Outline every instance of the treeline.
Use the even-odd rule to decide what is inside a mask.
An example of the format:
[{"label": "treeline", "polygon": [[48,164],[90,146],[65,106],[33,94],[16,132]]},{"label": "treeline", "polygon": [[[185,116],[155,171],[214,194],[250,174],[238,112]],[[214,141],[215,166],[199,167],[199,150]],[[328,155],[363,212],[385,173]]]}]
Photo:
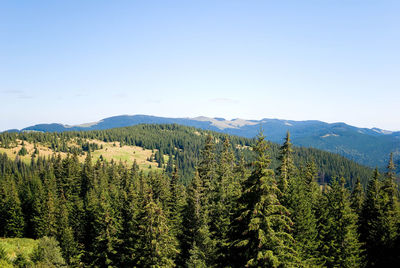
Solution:
[{"label": "treeline", "polygon": [[333,179],[329,185],[322,186],[317,183],[318,171],[315,162],[310,160],[303,165],[295,165],[295,155],[288,135],[278,151],[277,169],[272,168],[271,148],[262,135],[258,137],[251,151],[254,155],[252,162],[246,162],[244,157],[237,158],[229,138],[220,141],[209,134],[200,152],[194,175],[187,187],[179,182],[179,173],[176,164],[171,172],[143,174],[134,163],[130,169],[119,163],[98,160],[94,165],[89,153],[84,163],[80,163],[76,154],[63,159],[59,156],[46,159],[38,157],[29,165],[8,159],[6,155],[0,155],[0,237],[28,237],[32,238],[51,237],[57,238],[65,264],[74,267],[246,267],[397,267],[399,263],[400,235],[399,201],[393,161],[389,162],[387,171],[382,177],[377,170],[369,181],[365,194],[358,179],[351,193],[345,186],[345,178]]},{"label": "treeline", "polygon": [[[159,167],[167,166],[168,171],[172,170],[172,162],[165,164],[163,155],[168,155],[170,160],[178,167],[181,181],[186,185],[190,182],[200,158],[200,152],[203,147],[207,135],[212,135],[216,138],[216,149],[221,151],[224,134],[173,124],[168,125],[139,125],[131,127],[118,128],[105,130],[53,133],[28,132],[16,133],[0,133],[0,146],[6,148],[18,146],[17,139],[35,144],[44,144],[56,152],[64,152],[74,154],[78,154],[99,149],[97,144],[87,141],[92,140],[98,140],[106,142],[118,142],[121,146],[126,145],[139,146],[147,149],[156,150],[155,159]],[[346,186],[352,187],[358,177],[365,188],[368,179],[371,175],[372,170],[338,155],[311,148],[294,147],[293,159],[296,165],[302,165],[309,159],[314,159],[319,172],[318,181],[322,184],[328,183],[332,177],[342,176],[346,178]],[[253,154],[249,149],[256,140],[235,136],[229,136],[235,156],[238,158],[243,154],[246,161],[254,161]],[[272,161],[271,165],[274,170],[280,163],[276,160],[279,154],[279,144],[269,143]],[[75,142],[79,146],[69,146],[70,142]]]}]

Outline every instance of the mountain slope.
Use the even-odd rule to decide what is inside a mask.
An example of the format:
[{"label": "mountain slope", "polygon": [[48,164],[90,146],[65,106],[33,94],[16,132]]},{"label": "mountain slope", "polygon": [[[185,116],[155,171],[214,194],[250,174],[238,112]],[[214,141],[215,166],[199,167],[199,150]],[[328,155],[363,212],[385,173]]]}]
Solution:
[{"label": "mountain slope", "polygon": [[206,117],[186,118],[168,118],[144,115],[123,115],[103,119],[94,123],[72,126],[57,124],[42,124],[29,127],[22,129],[22,131],[60,132],[69,131],[92,130],[101,130],[119,127],[131,126],[141,124],[178,124],[188,126],[251,138],[255,136],[262,127],[268,140],[275,142],[281,142],[287,131],[291,132],[293,143],[298,146],[312,147],[335,153],[340,154],[359,163],[373,167],[377,166],[382,167],[386,165],[389,154],[393,152],[397,163],[400,158],[400,132],[391,132],[375,128],[371,129],[363,128],[359,128],[342,123],[333,123],[331,124],[315,120],[305,121],[282,120],[276,119],[248,120],[239,119],[227,120],[223,118],[210,118]]},{"label": "mountain slope", "polygon": [[[179,169],[182,180],[186,182],[192,177],[207,135],[212,134],[216,141],[217,149],[221,150],[223,140],[226,134],[207,131],[196,128],[173,124],[158,124],[146,125],[142,124],[136,126],[103,130],[44,133],[36,132],[4,133],[0,134],[0,158],[2,150],[10,157],[16,157],[23,145],[28,151],[26,158],[29,162],[31,156],[35,155],[33,146],[37,147],[39,151],[38,156],[49,157],[52,153],[75,154],[83,161],[89,149],[93,157],[103,155],[105,159],[124,160],[120,158],[121,152],[116,157],[108,158],[106,154],[113,150],[118,149],[127,150],[133,147],[143,148],[127,152],[126,156],[137,160],[138,154],[149,152],[146,156],[152,158],[154,162],[146,162],[143,167],[158,163],[158,167],[165,167],[167,171],[172,164],[167,160],[172,159]],[[356,178],[360,177],[365,186],[372,173],[370,168],[360,165],[339,155],[311,148],[295,147],[293,157],[296,164],[300,166],[310,160],[314,160],[319,170],[319,182],[324,183],[329,182],[332,177],[343,176],[348,180],[348,185],[352,186]],[[229,136],[237,157],[243,155],[245,159],[249,161],[253,160],[254,154],[250,147],[256,140],[237,136]],[[271,142],[270,151],[273,168],[278,168],[279,145]]]}]

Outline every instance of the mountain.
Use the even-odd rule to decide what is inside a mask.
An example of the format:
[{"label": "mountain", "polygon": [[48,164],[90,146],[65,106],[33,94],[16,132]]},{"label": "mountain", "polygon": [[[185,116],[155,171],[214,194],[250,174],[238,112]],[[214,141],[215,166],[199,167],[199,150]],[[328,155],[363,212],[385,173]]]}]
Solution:
[{"label": "mountain", "polygon": [[122,115],[103,119],[97,122],[71,126],[59,124],[41,124],[28,127],[21,130],[22,131],[56,132],[90,130],[101,130],[119,127],[131,126],[141,124],[177,124],[195,127],[207,130],[211,130],[229,134],[251,138],[255,136],[262,128],[267,138],[271,141],[281,143],[287,131],[290,131],[292,138],[294,144],[298,146],[311,147],[331,152],[340,154],[359,163],[373,167],[378,166],[383,168],[386,164],[390,153],[393,152],[396,160],[399,165],[400,153],[400,131],[393,132],[375,128],[370,129],[366,128],[359,128],[342,123],[328,123],[314,120],[304,121],[283,120],[277,119],[248,120],[240,119],[227,120],[223,118],[196,117],[194,118],[170,118],[142,115]]},{"label": "mountain", "polygon": [[[140,125],[102,130],[57,132],[36,132],[0,133],[0,158],[4,153],[14,161],[20,160],[27,164],[31,163],[33,155],[42,158],[52,157],[56,153],[62,158],[68,157],[68,154],[76,154],[80,161],[84,161],[89,149],[94,162],[101,159],[117,163],[121,161],[130,167],[136,161],[143,172],[165,167],[167,172],[172,172],[173,160],[178,167],[181,180],[186,183],[192,178],[207,136],[210,134],[215,138],[217,151],[221,151],[223,145],[222,140],[228,136],[237,159],[243,156],[245,161],[249,162],[254,160],[254,154],[250,147],[255,144],[255,139],[227,135],[220,132],[216,132],[175,124],[140,124]],[[333,177],[344,176],[347,180],[347,186],[353,186],[355,181],[359,176],[364,186],[372,175],[372,169],[354,162],[340,155],[312,148],[299,147],[293,146],[293,162],[299,167],[310,160],[314,161],[319,172],[318,181],[322,183],[328,183]],[[270,142],[271,167],[276,170],[279,165],[278,157],[280,144]],[[21,149],[25,147],[25,152]]]}]

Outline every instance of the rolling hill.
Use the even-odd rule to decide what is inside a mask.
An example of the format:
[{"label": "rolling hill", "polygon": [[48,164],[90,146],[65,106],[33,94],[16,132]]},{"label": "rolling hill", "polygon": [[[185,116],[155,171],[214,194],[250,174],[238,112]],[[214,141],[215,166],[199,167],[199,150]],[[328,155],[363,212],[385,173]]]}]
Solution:
[{"label": "rolling hill", "polygon": [[[207,135],[212,134],[216,140],[217,146],[221,147],[226,134],[218,132],[209,131],[175,124],[143,124],[135,126],[102,130],[58,132],[34,132],[4,133],[0,134],[0,154],[5,153],[7,157],[13,159],[17,157],[28,165],[33,157],[52,157],[58,155],[64,158],[74,153],[82,163],[90,150],[94,162],[103,159],[110,161],[121,162],[129,166],[135,161],[143,171],[156,170],[161,167],[167,170],[173,164],[168,162],[171,157],[179,168],[183,182],[187,182],[192,177]],[[313,159],[319,171],[319,182],[323,184],[330,181],[331,177],[343,176],[348,179],[348,185],[352,186],[356,178],[360,177],[364,186],[371,175],[371,169],[356,163],[342,156],[312,148],[294,147],[294,160],[298,167]],[[230,135],[229,137],[237,157],[244,156],[245,160],[251,161],[253,156],[250,146],[255,143],[254,139]],[[270,143],[270,151],[273,169],[278,167],[279,144]],[[22,147],[27,151],[21,154]]]},{"label": "rolling hill", "polygon": [[[291,132],[293,143],[298,146],[311,147],[339,154],[364,165],[384,167],[386,164],[390,153],[393,152],[396,162],[399,163],[400,159],[400,131],[393,132],[375,128],[370,129],[366,128],[359,128],[342,123],[327,123],[313,120],[307,121],[300,121],[273,119],[251,120],[236,119],[228,120],[221,118],[195,117],[197,118],[170,118],[142,115],[122,115],[103,119],[97,122],[83,124],[73,126],[54,123],[52,124],[40,124],[24,128],[20,131],[61,132],[70,131],[93,130],[100,130],[144,124],[178,124],[240,136],[251,138],[255,136],[262,127],[268,140],[278,143],[282,142],[282,139],[287,131]],[[19,131],[14,129],[9,132]]]}]

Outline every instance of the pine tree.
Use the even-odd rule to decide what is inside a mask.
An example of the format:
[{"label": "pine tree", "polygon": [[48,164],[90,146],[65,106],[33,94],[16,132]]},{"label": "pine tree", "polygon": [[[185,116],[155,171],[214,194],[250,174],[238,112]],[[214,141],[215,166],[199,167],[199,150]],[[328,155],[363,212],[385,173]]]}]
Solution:
[{"label": "pine tree", "polygon": [[215,146],[214,139],[211,135],[207,135],[205,146],[201,153],[200,162],[198,166],[198,170],[199,176],[202,182],[202,186],[204,190],[204,198],[206,199],[206,203],[203,205],[208,205],[209,199],[211,194],[214,190],[213,188],[215,180],[217,179],[217,171],[215,151]]},{"label": "pine tree", "polygon": [[32,193],[32,198],[31,219],[31,223],[33,230],[33,238],[39,238],[44,236],[47,228],[47,223],[44,218],[45,204],[46,198],[42,183],[39,178],[34,177],[31,181]]},{"label": "pine tree", "polygon": [[[204,203],[208,201],[204,197],[205,193],[203,184],[197,171],[192,181],[188,188],[187,203],[184,212],[184,223],[183,221],[184,230],[182,242],[182,258],[185,260],[196,260],[196,263],[202,263],[209,267],[211,262],[209,258],[213,256],[214,250],[213,242],[210,237],[211,235],[209,229],[209,215],[208,206]],[[189,262],[186,265],[194,265]]]},{"label": "pine tree", "polygon": [[[189,196],[191,192],[194,196],[189,197],[188,204],[189,215],[194,215],[192,222],[196,226],[193,230],[197,230],[198,234],[193,234],[194,237],[188,247],[192,249],[196,246],[207,258],[205,262],[208,266],[213,265],[216,261],[217,256],[216,249],[217,240],[213,239],[210,228],[210,224],[211,218],[210,213],[215,209],[215,196],[216,188],[218,183],[217,162],[215,150],[214,136],[208,135],[205,143],[204,148],[201,152],[197,175],[195,175],[194,184],[192,184],[193,188],[189,190]],[[197,205],[201,205],[201,210],[197,210]]]},{"label": "pine tree", "polygon": [[387,168],[387,172],[383,181],[381,188],[381,205],[383,221],[382,222],[382,235],[381,239],[383,244],[384,249],[381,256],[382,265],[386,267],[391,267],[399,264],[398,262],[400,258],[398,256],[398,252],[396,252],[396,242],[399,236],[400,213],[398,199],[398,187],[395,181],[396,180],[395,173],[395,166],[393,160],[393,154],[391,154]]},{"label": "pine tree", "polygon": [[108,187],[102,183],[101,188],[96,190],[89,190],[87,197],[87,209],[88,224],[86,238],[86,250],[87,248],[86,262],[94,266],[112,266],[116,264],[118,259],[116,250],[119,246],[121,241],[118,238],[120,223],[112,206],[111,205],[111,199]]},{"label": "pine tree", "polygon": [[277,186],[273,170],[269,169],[270,161],[267,151],[267,144],[262,134],[260,134],[256,144],[253,149],[257,155],[254,165],[254,169],[251,175],[244,183],[244,191],[240,199],[244,208],[237,219],[236,230],[239,236],[233,245],[238,248],[235,264],[240,267],[245,266],[271,267],[286,266],[294,266],[299,265],[298,255],[294,247],[294,240],[290,233],[293,224],[289,216],[289,211],[280,202],[278,198],[281,194]]},{"label": "pine tree", "polygon": [[[235,175],[238,179],[240,186],[246,180],[249,175],[249,173],[248,164],[246,163],[244,155],[242,150],[242,152],[240,154],[238,163],[237,164],[235,170]],[[240,192],[242,192],[241,189],[240,187]]]},{"label": "pine tree", "polygon": [[320,244],[321,243],[318,238],[317,221],[314,208],[313,199],[317,193],[313,191],[319,191],[319,189],[313,185],[313,181],[309,185],[306,178],[301,176],[295,176],[290,179],[287,191],[288,194],[286,198],[289,211],[294,224],[293,227],[293,236],[296,241],[296,247],[301,258],[310,266],[321,264],[317,257],[317,251]]},{"label": "pine tree", "polygon": [[376,167],[373,177],[369,182],[366,193],[366,197],[362,208],[360,220],[360,240],[364,243],[364,247],[366,252],[366,262],[368,267],[373,266],[378,266],[380,263],[380,259],[382,255],[382,251],[383,247],[381,239],[383,235],[382,230],[383,222],[381,207],[380,184],[379,179],[380,175]]},{"label": "pine tree", "polygon": [[47,227],[45,233],[45,235],[51,237],[55,237],[57,234],[57,208],[58,198],[56,193],[56,189],[55,180],[53,179],[47,183],[47,198],[45,202],[44,214],[45,222],[47,223]]},{"label": "pine tree", "polygon": [[[183,221],[184,209],[186,205],[186,201],[185,190],[184,186],[179,182],[179,176],[177,167],[175,166],[171,177],[170,184],[170,195],[168,207],[168,216],[170,229],[171,233],[177,238],[180,243],[183,238]],[[184,261],[179,254],[176,264],[179,265],[183,265]],[[179,248],[183,247],[181,244]]]},{"label": "pine tree", "polygon": [[360,180],[360,178],[358,177],[352,193],[351,196],[351,205],[352,209],[356,212],[357,216],[360,217],[363,205],[364,199],[364,194],[362,186]]},{"label": "pine tree", "polygon": [[237,201],[241,193],[241,187],[239,179],[235,175],[235,157],[228,137],[226,137],[223,144],[223,148],[220,157],[217,172],[217,177],[215,181],[213,181],[213,191],[210,202],[210,230],[212,234],[212,238],[216,246],[216,254],[213,258],[216,266],[223,266],[227,261],[229,241],[228,233],[231,222],[231,218],[236,207]]},{"label": "pine tree", "polygon": [[89,190],[90,189],[94,187],[93,177],[93,173],[92,158],[89,150],[86,157],[82,168],[81,175],[81,183],[80,190],[81,188],[80,197],[84,198]]},{"label": "pine tree", "polygon": [[294,176],[295,174],[295,168],[292,157],[293,150],[292,148],[292,144],[290,138],[290,133],[288,130],[285,140],[284,144],[280,147],[280,153],[279,157],[280,165],[278,169],[279,178],[278,181],[278,186],[284,197],[286,197],[286,194],[290,178]]},{"label": "pine tree", "polygon": [[193,245],[189,252],[190,256],[189,260],[186,262],[186,266],[189,268],[206,268],[210,266],[207,266],[206,261],[205,261],[207,257],[203,254],[205,253],[197,247],[196,242],[193,242]]},{"label": "pine tree", "polygon": [[19,198],[16,186],[13,179],[7,179],[1,182],[0,189],[0,199],[1,197],[0,206],[0,211],[1,215],[0,220],[0,236],[9,237],[23,237],[25,224],[24,217],[21,206],[21,202]]},{"label": "pine tree", "polygon": [[361,244],[358,239],[357,226],[357,216],[350,206],[350,196],[348,191],[344,186],[345,181],[343,177],[339,183],[336,179],[332,181],[330,188],[326,194],[326,201],[325,206],[327,213],[327,218],[325,227],[321,251],[325,260],[325,265],[329,267],[360,267],[362,263],[361,254]]},{"label": "pine tree", "polygon": [[140,245],[138,245],[139,237],[139,220],[140,222],[139,216],[141,212],[139,205],[139,198],[138,194],[135,189],[132,181],[131,183],[125,186],[126,190],[122,192],[123,207],[121,211],[122,223],[122,229],[120,233],[120,238],[122,242],[118,250],[119,256],[119,266],[124,267],[134,267],[138,261],[138,259],[140,252]]},{"label": "pine tree", "polygon": [[175,265],[174,261],[176,254],[178,254],[176,238],[171,233],[168,226],[168,221],[162,209],[162,207],[153,200],[151,190],[146,199],[143,214],[140,220],[140,229],[141,229],[139,241],[141,251],[140,254],[138,265],[142,267],[174,267]]},{"label": "pine tree", "polygon": [[67,206],[67,202],[62,192],[58,207],[57,227],[58,227],[57,234],[57,240],[59,241],[62,252],[63,257],[68,265],[77,265],[79,262],[79,258],[78,245],[74,238],[74,233],[69,223],[69,219]]}]

